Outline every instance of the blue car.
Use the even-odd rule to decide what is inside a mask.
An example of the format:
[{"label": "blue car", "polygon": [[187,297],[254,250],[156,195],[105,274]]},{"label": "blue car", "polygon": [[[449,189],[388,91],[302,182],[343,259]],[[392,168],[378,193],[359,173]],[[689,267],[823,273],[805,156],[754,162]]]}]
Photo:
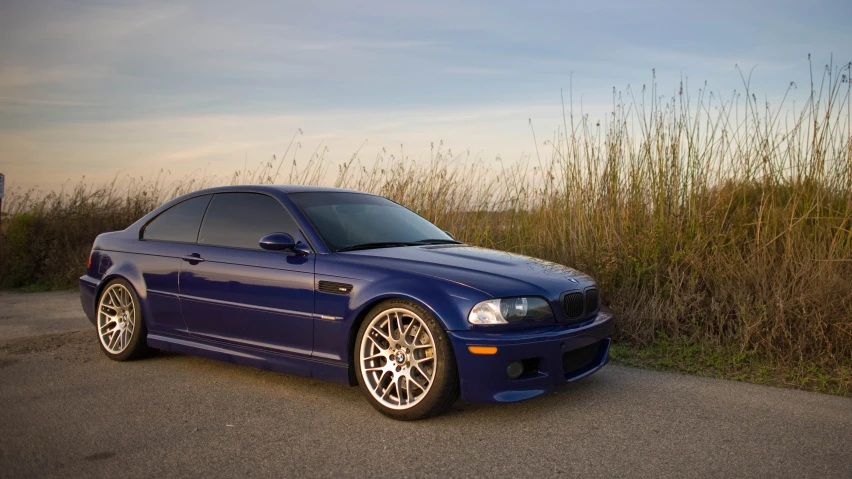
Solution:
[{"label": "blue car", "polygon": [[607,362],[613,318],[599,309],[599,292],[591,277],[564,266],[524,256],[466,245],[408,209],[380,196],[338,189],[296,186],[238,186],[207,189],[182,196],[157,208],[123,231],[104,233],[95,240],[85,275],[79,280],[83,309],[96,328],[100,347],[109,358],[120,361],[142,357],[158,349],[180,352],[360,387],[373,407],[391,417],[409,421],[445,411],[459,395],[468,402],[511,402],[539,396],[557,385],[589,376]]}]

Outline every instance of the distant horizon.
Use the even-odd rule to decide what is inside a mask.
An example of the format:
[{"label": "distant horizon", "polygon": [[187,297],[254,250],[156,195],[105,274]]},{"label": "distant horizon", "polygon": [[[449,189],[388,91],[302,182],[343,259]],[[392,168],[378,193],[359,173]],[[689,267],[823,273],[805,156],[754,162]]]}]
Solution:
[{"label": "distant horizon", "polygon": [[304,4],[269,2],[184,4],[180,2],[116,3],[13,0],[0,6],[0,171],[6,175],[6,190],[53,190],[83,179],[99,184],[124,175],[149,178],[169,169],[174,179],[199,171],[222,177],[281,155],[298,130],[296,161],[306,163],[316,149],[334,166],[349,160],[356,152],[366,165],[380,153],[403,151],[408,159],[428,158],[433,144],[492,163],[498,157],[509,164],[535,155],[562,125],[562,94],[567,109],[572,88],[574,113],[605,121],[617,93],[640,95],[642,86],[657,80],[659,96],[676,95],[679,82],[686,81],[692,100],[705,88],[724,100],[744,91],[742,75],[750,79],[750,91],[776,109],[793,81],[786,108],[798,107],[808,98],[810,79],[809,56],[817,82],[830,60],[838,67],[852,59],[852,33],[844,20],[852,16],[852,4],[829,1],[806,5],[735,1],[737,16],[724,7],[661,2],[655,7],[625,2],[515,4],[511,2],[403,4],[394,2]]}]

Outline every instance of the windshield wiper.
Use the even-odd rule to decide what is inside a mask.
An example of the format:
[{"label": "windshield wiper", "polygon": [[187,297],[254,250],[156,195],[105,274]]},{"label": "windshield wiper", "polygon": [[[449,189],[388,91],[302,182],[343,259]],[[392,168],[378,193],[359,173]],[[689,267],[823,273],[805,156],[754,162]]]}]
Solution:
[{"label": "windshield wiper", "polygon": [[349,246],[337,249],[336,252],[354,251],[359,250],[369,249],[390,247],[411,246],[419,246],[423,244],[419,242],[374,242],[372,243],[367,243]]},{"label": "windshield wiper", "polygon": [[463,242],[455,240],[443,239],[426,239],[422,240],[419,240],[414,243],[421,244],[464,244]]}]

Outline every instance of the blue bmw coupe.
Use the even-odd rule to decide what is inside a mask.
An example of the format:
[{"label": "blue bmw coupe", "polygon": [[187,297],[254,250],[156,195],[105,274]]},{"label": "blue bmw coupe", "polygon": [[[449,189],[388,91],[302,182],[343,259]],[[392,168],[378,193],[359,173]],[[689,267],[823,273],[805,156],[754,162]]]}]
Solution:
[{"label": "blue bmw coupe", "polygon": [[80,280],[82,307],[97,330],[100,347],[109,358],[120,361],[142,357],[159,348],[361,387],[368,401],[379,411],[396,419],[415,420],[442,412],[459,396],[469,402],[511,402],[539,396],[559,384],[587,377],[607,363],[613,319],[599,309],[599,293],[592,278],[564,266],[524,256],[466,245],[411,211],[383,197],[340,189],[294,186],[240,186],[202,190],[169,201],[122,231],[102,234],[95,240],[86,273]]}]

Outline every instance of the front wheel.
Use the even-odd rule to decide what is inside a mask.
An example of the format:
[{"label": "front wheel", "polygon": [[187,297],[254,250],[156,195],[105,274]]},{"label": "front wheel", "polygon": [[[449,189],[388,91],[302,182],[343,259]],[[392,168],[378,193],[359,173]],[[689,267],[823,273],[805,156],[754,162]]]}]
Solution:
[{"label": "front wheel", "polygon": [[420,419],[441,413],[449,407],[458,395],[458,382],[455,358],[447,335],[432,314],[415,303],[401,300],[388,300],[373,308],[361,326],[356,340],[355,361],[359,385],[375,409],[395,419],[408,420]]}]

